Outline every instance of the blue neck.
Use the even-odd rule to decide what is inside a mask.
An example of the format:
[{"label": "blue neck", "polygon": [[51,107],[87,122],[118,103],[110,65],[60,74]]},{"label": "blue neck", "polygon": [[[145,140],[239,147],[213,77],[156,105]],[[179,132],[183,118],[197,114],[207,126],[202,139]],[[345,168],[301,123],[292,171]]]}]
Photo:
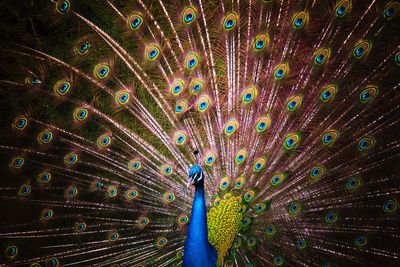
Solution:
[{"label": "blue neck", "polygon": [[188,228],[186,243],[184,252],[183,267],[207,267],[216,266],[217,255],[215,249],[209,244],[208,239],[207,221],[206,214],[207,211],[205,201],[205,197],[204,182],[196,185],[195,195],[194,197],[191,216]]}]

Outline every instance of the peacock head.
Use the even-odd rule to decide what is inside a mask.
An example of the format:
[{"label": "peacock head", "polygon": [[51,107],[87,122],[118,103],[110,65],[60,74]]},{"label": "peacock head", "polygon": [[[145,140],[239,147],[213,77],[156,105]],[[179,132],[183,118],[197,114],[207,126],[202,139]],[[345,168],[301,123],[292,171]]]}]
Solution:
[{"label": "peacock head", "polygon": [[199,165],[194,165],[196,166],[192,166],[189,170],[189,174],[187,186],[192,185],[197,186],[202,184],[204,180],[203,177],[204,177],[202,169]]}]

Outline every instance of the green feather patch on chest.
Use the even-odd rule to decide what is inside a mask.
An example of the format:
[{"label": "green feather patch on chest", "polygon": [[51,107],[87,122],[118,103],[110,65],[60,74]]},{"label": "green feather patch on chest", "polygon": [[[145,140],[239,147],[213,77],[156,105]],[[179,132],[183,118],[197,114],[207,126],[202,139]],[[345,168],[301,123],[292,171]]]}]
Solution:
[{"label": "green feather patch on chest", "polygon": [[215,203],[208,213],[207,217],[208,233],[208,239],[211,244],[215,247],[218,253],[218,265],[222,264],[224,258],[227,254],[233,243],[242,225],[242,199],[240,196],[236,197],[230,196],[229,193],[225,195],[224,199]]}]

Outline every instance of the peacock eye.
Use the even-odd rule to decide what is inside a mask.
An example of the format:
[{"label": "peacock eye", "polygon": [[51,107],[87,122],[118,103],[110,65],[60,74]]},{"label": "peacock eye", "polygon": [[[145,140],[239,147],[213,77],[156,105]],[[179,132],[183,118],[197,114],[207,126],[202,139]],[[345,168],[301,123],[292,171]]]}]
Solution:
[{"label": "peacock eye", "polygon": [[291,133],[287,135],[284,141],[283,147],[284,145],[285,150],[289,151],[294,149],[298,144],[300,140],[300,135],[297,133]]},{"label": "peacock eye", "polygon": [[164,202],[168,204],[169,203],[173,202],[175,200],[175,196],[174,193],[168,192],[164,194]]},{"label": "peacock eye", "polygon": [[312,181],[316,181],[324,174],[325,170],[326,169],[322,166],[318,165],[319,166],[315,166],[310,170],[309,175]]},{"label": "peacock eye", "polygon": [[245,162],[245,161],[247,157],[247,153],[246,149],[240,149],[236,154],[234,159],[235,163],[239,165]]},{"label": "peacock eye", "polygon": [[225,190],[229,187],[230,183],[230,179],[227,177],[223,177],[225,178],[222,178],[219,184],[220,191],[221,190]]},{"label": "peacock eye", "polygon": [[348,179],[346,183],[346,188],[350,191],[354,191],[358,189],[361,185],[362,182],[361,181],[358,177],[352,177]]},{"label": "peacock eye", "polygon": [[175,114],[179,115],[180,114],[184,113],[186,111],[187,107],[188,103],[187,105],[187,100],[185,99],[181,99],[183,100],[180,100],[176,103],[175,108]]},{"label": "peacock eye", "polygon": [[132,200],[138,197],[139,194],[137,190],[133,189],[131,189],[127,191],[126,190],[125,197],[127,200]]},{"label": "peacock eye", "polygon": [[99,63],[101,64],[97,64],[94,69],[94,75],[99,79],[104,79],[108,76],[110,71],[110,67],[105,63]]},{"label": "peacock eye", "polygon": [[309,17],[308,13],[306,11],[302,11],[297,13],[293,16],[292,23],[292,25],[294,29],[298,30],[303,28],[308,21],[308,17]]},{"label": "peacock eye", "polygon": [[157,248],[161,248],[165,246],[166,244],[167,246],[168,240],[164,237],[159,237],[156,242],[156,244]]},{"label": "peacock eye", "polygon": [[181,225],[184,225],[188,223],[189,219],[187,215],[183,214],[181,215],[180,215],[178,219],[178,223]]},{"label": "peacock eye", "polygon": [[51,175],[50,173],[45,171],[46,172],[41,172],[37,177],[37,181],[42,184],[44,184],[48,183],[51,179]]},{"label": "peacock eye", "polygon": [[283,63],[281,63],[276,66],[274,70],[274,79],[276,80],[280,80],[284,78],[288,72],[289,70],[289,66],[287,64]]},{"label": "peacock eye", "polygon": [[17,156],[12,158],[9,164],[10,168],[17,169],[19,169],[24,165],[25,161],[23,157],[21,156]]},{"label": "peacock eye", "polygon": [[314,61],[313,61],[315,65],[322,65],[326,63],[330,57],[331,50],[328,48],[322,48],[315,52],[314,57]]},{"label": "peacock eye", "polygon": [[332,135],[328,134],[326,134],[325,136],[324,134],[323,141],[326,143],[330,143],[332,140]]},{"label": "peacock eye", "polygon": [[257,35],[254,40],[253,46],[253,50],[257,52],[262,51],[266,48],[270,41],[269,37],[266,32],[261,34]]},{"label": "peacock eye", "polygon": [[358,149],[361,153],[362,152],[369,150],[375,143],[375,141],[372,137],[366,136],[360,139],[359,138],[358,145]]},{"label": "peacock eye", "polygon": [[274,224],[270,224],[266,226],[266,233],[268,237],[271,237],[275,235],[277,230],[275,225]]},{"label": "peacock eye", "polygon": [[257,119],[255,127],[257,132],[260,133],[266,132],[265,131],[269,128],[271,124],[271,120],[269,116],[270,115],[265,115],[263,116],[262,116]]},{"label": "peacock eye", "polygon": [[40,132],[37,138],[40,145],[41,144],[46,144],[50,143],[50,142],[52,139],[53,135],[51,131],[45,130],[41,132]]},{"label": "peacock eye", "polygon": [[290,98],[289,99],[286,106],[287,111],[291,112],[294,111],[299,108],[302,102],[302,97],[300,96],[294,96]]},{"label": "peacock eye", "polygon": [[141,162],[137,160],[132,160],[128,162],[128,166],[130,170],[134,171],[138,171],[142,166]]},{"label": "peacock eye", "polygon": [[398,12],[400,7],[400,3],[396,2],[389,2],[386,7],[383,14],[385,18],[385,19],[390,20],[397,15]]},{"label": "peacock eye", "polygon": [[352,6],[352,5],[350,0],[343,0],[339,2],[338,3],[336,6],[335,13],[337,17],[341,18],[345,16],[350,10]]},{"label": "peacock eye", "polygon": [[284,260],[282,256],[281,255],[277,255],[275,256],[274,257],[274,265],[277,266],[282,266],[284,262]]},{"label": "peacock eye", "polygon": [[332,93],[328,91],[324,91],[321,95],[323,100],[328,100],[330,98],[331,94]]},{"label": "peacock eye", "polygon": [[252,222],[251,218],[247,217],[245,217],[242,221],[243,228],[244,227],[248,227],[251,223]]},{"label": "peacock eye", "polygon": [[157,59],[160,53],[160,49],[158,45],[154,44],[151,44],[146,47],[146,53],[145,51],[146,56],[149,61],[153,61]]},{"label": "peacock eye", "polygon": [[270,202],[266,201],[267,202],[261,203],[256,204],[255,211],[256,214],[260,214],[267,210],[268,208],[269,210]]},{"label": "peacock eye", "polygon": [[41,214],[41,220],[44,221],[48,221],[53,218],[54,214],[53,210],[49,209],[44,209]]},{"label": "peacock eye", "polygon": [[332,145],[339,136],[339,132],[335,130],[328,130],[323,134],[322,139],[322,144],[326,146],[331,145]]},{"label": "peacock eye", "polygon": [[170,92],[175,96],[179,96],[183,91],[185,86],[185,82],[181,79],[177,78],[171,83],[170,88]]},{"label": "peacock eye", "polygon": [[79,223],[78,225],[77,223],[76,229],[77,231],[82,232],[87,228],[85,227],[87,227],[85,223]]},{"label": "peacock eye", "polygon": [[168,176],[172,174],[173,173],[173,169],[171,165],[169,164],[165,164],[161,166],[161,171],[164,176]]},{"label": "peacock eye", "polygon": [[144,216],[143,216],[139,218],[138,221],[139,226],[142,228],[146,227],[150,222],[149,218],[148,218]]},{"label": "peacock eye", "polygon": [[15,118],[12,124],[12,126],[15,130],[22,131],[28,124],[28,119],[23,115],[22,115]]},{"label": "peacock eye", "polygon": [[191,6],[189,6],[185,8],[182,13],[182,21],[183,23],[188,25],[192,23],[196,18],[197,16],[197,12],[195,8]]},{"label": "peacock eye", "polygon": [[118,193],[118,189],[114,186],[109,186],[111,187],[108,187],[106,192],[108,197],[112,197],[110,198],[116,197]]},{"label": "peacock eye", "polygon": [[367,55],[369,52],[372,46],[372,43],[369,41],[363,40],[358,42],[353,50],[353,55],[356,59],[360,59]]},{"label": "peacock eye", "polygon": [[18,254],[18,247],[14,245],[10,245],[6,247],[5,253],[7,258],[11,259],[15,258]]},{"label": "peacock eye", "polygon": [[270,182],[272,186],[278,186],[286,179],[287,175],[284,173],[275,173],[271,178]]},{"label": "peacock eye", "polygon": [[333,211],[328,211],[326,215],[325,216],[325,222],[329,224],[332,224],[336,222],[338,218],[336,213]]},{"label": "peacock eye", "polygon": [[237,21],[238,18],[236,14],[234,13],[228,13],[225,17],[223,21],[223,26],[226,31],[229,31],[235,28]]},{"label": "peacock eye", "polygon": [[252,236],[247,239],[247,244],[249,248],[251,248],[255,246],[257,242],[255,237]]},{"label": "peacock eye", "polygon": [[130,92],[127,90],[119,90],[121,91],[117,91],[115,95],[115,100],[118,104],[123,105],[127,104],[129,102],[130,98]]},{"label": "peacock eye", "polygon": [[240,189],[244,186],[245,180],[245,178],[241,176],[242,177],[238,177],[235,181],[235,183],[234,188],[236,189]]},{"label": "peacock eye", "polygon": [[289,215],[293,216],[297,216],[300,212],[301,210],[301,206],[299,202],[298,201],[294,201],[289,204],[289,208],[288,209]]},{"label": "peacock eye", "polygon": [[199,60],[199,56],[198,54],[194,52],[190,52],[186,57],[185,61],[185,65],[186,67],[189,71],[193,70],[197,67]]},{"label": "peacock eye", "polygon": [[204,159],[203,161],[206,166],[211,166],[215,163],[216,159],[216,155],[213,151],[209,151],[204,155]]},{"label": "peacock eye", "polygon": [[88,53],[90,47],[90,43],[86,41],[85,42],[79,43],[79,44],[75,46],[75,50],[79,55],[83,55]]},{"label": "peacock eye", "polygon": [[360,94],[359,98],[361,103],[364,104],[371,102],[377,95],[378,93],[378,87],[374,85],[369,85],[365,87]]},{"label": "peacock eye", "polygon": [[176,253],[176,257],[179,259],[182,259],[184,256],[184,252],[185,251],[181,250]]},{"label": "peacock eye", "polygon": [[65,14],[69,12],[70,8],[70,4],[69,0],[60,0],[56,2],[56,8],[57,12],[59,12],[61,14]]},{"label": "peacock eye", "polygon": [[238,127],[238,123],[236,119],[232,118],[227,122],[226,123],[224,127],[224,134],[228,137],[232,136],[236,131]]},{"label": "peacock eye", "polygon": [[57,82],[56,83],[53,88],[55,93],[61,96],[63,96],[67,94],[70,90],[71,88],[71,84],[67,81],[61,80]]},{"label": "peacock eye", "polygon": [[102,135],[98,137],[96,142],[98,147],[100,148],[104,148],[110,145],[112,140],[111,137],[112,136],[108,133],[104,134],[102,134]]},{"label": "peacock eye", "polygon": [[250,86],[246,88],[242,93],[241,100],[242,98],[242,103],[246,105],[252,103],[258,95],[258,92],[256,88],[252,86]]},{"label": "peacock eye", "polygon": [[173,139],[176,145],[180,146],[185,144],[187,140],[187,136],[185,132],[186,131],[177,131],[174,135]]},{"label": "peacock eye", "polygon": [[74,165],[78,160],[78,155],[76,153],[72,152],[68,153],[64,158],[64,160],[65,164],[70,165]]},{"label": "peacock eye", "polygon": [[113,230],[109,232],[107,236],[107,239],[110,241],[117,241],[119,238],[119,233],[115,230]]},{"label": "peacock eye", "polygon": [[138,30],[142,24],[143,22],[143,18],[141,14],[137,13],[133,13],[128,19],[128,23],[130,28],[134,31]]},{"label": "peacock eye", "polygon": [[79,122],[83,122],[86,118],[87,119],[89,113],[87,109],[85,108],[76,108],[73,113],[73,116],[75,120]]},{"label": "peacock eye", "polygon": [[70,186],[66,189],[65,190],[64,194],[67,199],[74,198],[76,197],[78,193],[78,189],[77,188],[73,186]]},{"label": "peacock eye", "polygon": [[189,86],[189,90],[192,95],[196,95],[203,89],[204,85],[204,81],[200,79],[194,79],[190,82]]},{"label": "peacock eye", "polygon": [[211,98],[207,95],[203,95],[199,97],[196,103],[197,107],[197,110],[202,113],[206,111],[210,108],[211,102]]},{"label": "peacock eye", "polygon": [[299,250],[305,249],[307,245],[307,243],[305,239],[300,239],[296,240],[296,248]]},{"label": "peacock eye", "polygon": [[18,193],[19,196],[24,196],[22,197],[28,196],[31,192],[31,186],[27,184],[22,184],[24,185],[21,185],[19,190]]},{"label": "peacock eye", "polygon": [[57,259],[53,258],[52,258],[48,261],[48,265],[52,267],[54,267],[59,266],[59,263]]},{"label": "peacock eye", "polygon": [[253,172],[259,172],[265,167],[266,163],[266,158],[262,157],[258,158],[254,161],[253,166]]},{"label": "peacock eye", "polygon": [[322,89],[320,96],[321,101],[324,103],[328,102],[333,99],[337,91],[337,87],[334,85],[329,85]]},{"label": "peacock eye", "polygon": [[248,203],[252,201],[255,195],[255,192],[252,190],[248,191],[244,194],[244,201]]},{"label": "peacock eye", "polygon": [[302,18],[298,18],[294,20],[294,26],[297,28],[302,27],[304,24],[304,20]]},{"label": "peacock eye", "polygon": [[239,248],[241,245],[241,239],[238,235],[238,237],[236,237],[233,243],[233,245],[235,248]]},{"label": "peacock eye", "polygon": [[46,266],[55,267],[61,266],[60,265],[60,264],[57,258],[53,257],[46,259]]},{"label": "peacock eye", "polygon": [[356,247],[362,247],[366,246],[368,241],[366,236],[364,235],[359,235],[361,236],[357,236],[354,240],[354,243]]},{"label": "peacock eye", "polygon": [[27,77],[26,79],[25,77],[25,82],[30,85],[34,85],[33,86],[41,83],[40,79],[36,77]]},{"label": "peacock eye", "polygon": [[157,56],[158,52],[155,48],[154,50],[150,51],[149,56],[150,59],[153,59]]},{"label": "peacock eye", "polygon": [[384,202],[382,207],[384,212],[387,213],[393,213],[397,211],[399,207],[399,203],[394,199],[389,199]]}]

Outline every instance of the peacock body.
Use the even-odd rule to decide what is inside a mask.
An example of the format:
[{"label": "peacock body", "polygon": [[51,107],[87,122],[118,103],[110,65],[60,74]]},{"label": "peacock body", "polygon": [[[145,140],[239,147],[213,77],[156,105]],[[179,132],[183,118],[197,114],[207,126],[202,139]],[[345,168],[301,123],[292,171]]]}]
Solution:
[{"label": "peacock body", "polygon": [[327,1],[239,0],[234,1],[98,0],[94,1],[54,0],[48,1],[1,1],[0,142],[1,171],[0,182],[0,265],[11,266],[247,266],[400,266],[399,164],[400,152],[399,116],[400,102],[400,2],[395,0],[331,0]]}]

